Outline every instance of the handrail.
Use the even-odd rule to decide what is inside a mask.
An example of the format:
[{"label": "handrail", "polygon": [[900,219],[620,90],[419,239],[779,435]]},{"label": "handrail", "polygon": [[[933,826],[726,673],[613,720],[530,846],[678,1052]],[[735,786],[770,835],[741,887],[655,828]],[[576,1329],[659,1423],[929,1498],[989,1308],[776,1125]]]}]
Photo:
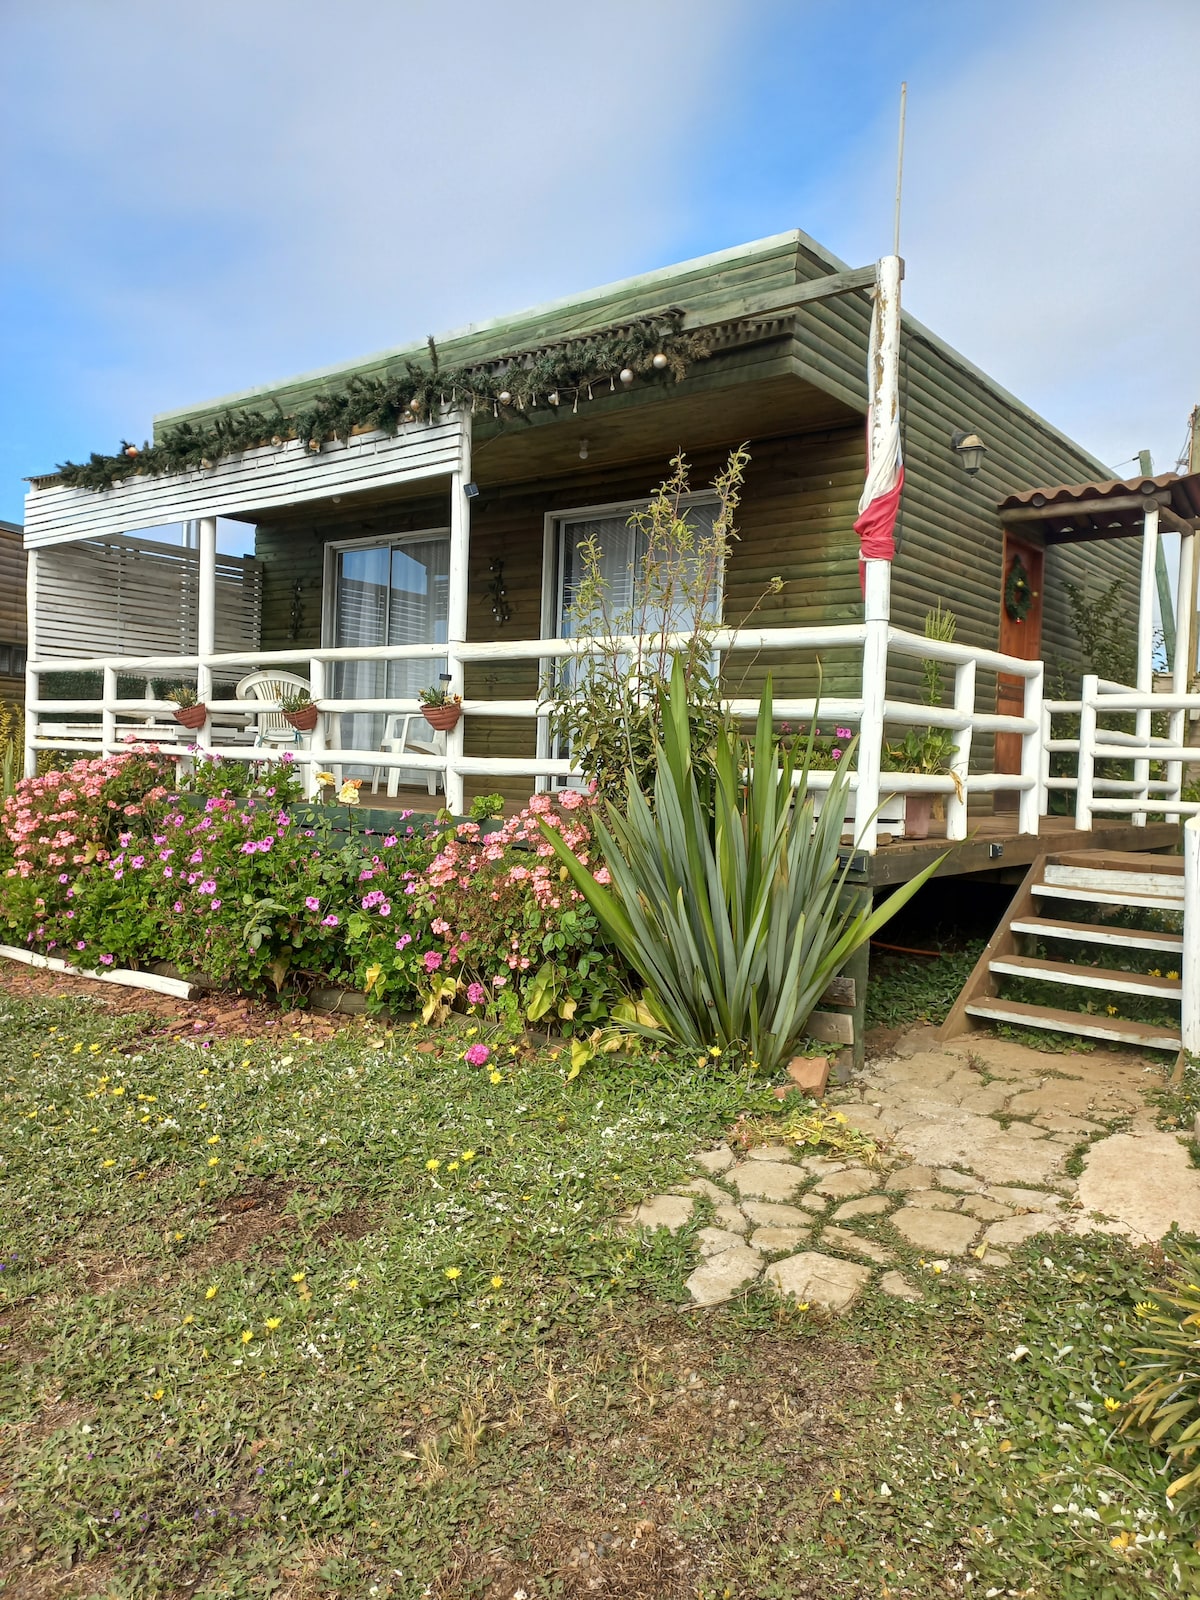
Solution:
[{"label": "handrail", "polygon": [[[726,627],[705,631],[705,641],[722,654],[749,651],[859,651],[862,660],[860,693],[827,698],[805,695],[775,699],[775,719],[849,725],[859,736],[859,769],[848,776],[861,818],[856,839],[860,848],[874,851],[878,802],[890,795],[934,793],[946,796],[947,836],[954,841],[967,837],[967,797],[1008,790],[1020,795],[1020,831],[1036,833],[1044,796],[1041,747],[1043,663],[928,638],[892,626],[877,613],[873,621],[806,627]],[[307,665],[311,693],[318,710],[329,715],[416,715],[420,705],[411,695],[355,697],[331,693],[330,674],[340,663],[444,660],[460,686],[464,667],[479,663],[569,660],[596,656],[602,645],[592,637],[430,643],[379,647],[322,646],[150,656],[111,656],[70,659],[38,657],[28,663],[27,768],[44,748],[114,752],[126,736],[154,738],[146,719],[170,716],[175,706],[148,694],[142,700],[117,695],[117,677],[181,673],[210,678],[214,672],[282,665]],[[449,809],[461,812],[463,779],[467,775],[524,776],[542,783],[577,771],[570,759],[551,752],[549,724],[559,705],[553,695],[539,694],[493,700],[463,697],[463,720],[447,740],[444,754],[348,750],[334,744],[340,729],[321,718],[307,745],[292,752],[309,777],[323,766],[353,764],[441,772]],[[954,737],[953,774],[882,771],[887,728],[940,728]],[[889,658],[941,660],[953,669],[953,704],[932,706],[885,692]],[[239,762],[261,759],[263,750],[222,738],[222,732],[279,708],[278,702],[209,699],[210,721],[195,735],[198,748]],[[463,747],[463,727],[475,716],[533,722],[540,731],[536,755],[468,756]],[[1016,716],[976,708],[976,675],[979,668],[1016,674],[1025,681],[1025,712]],[[1021,770],[1015,774],[970,771],[973,735],[1011,733],[1021,739]],[[99,671],[104,679],[98,695],[50,701],[37,692],[42,676]],[[724,703],[739,720],[757,716],[759,699],[735,694]],[[669,653],[695,637],[690,633],[651,638],[649,649]],[[646,641],[631,637],[603,643],[603,648],[633,655]],[[54,727],[53,718],[99,716],[95,725]],[[813,772],[813,789],[828,788],[832,772]]]}]

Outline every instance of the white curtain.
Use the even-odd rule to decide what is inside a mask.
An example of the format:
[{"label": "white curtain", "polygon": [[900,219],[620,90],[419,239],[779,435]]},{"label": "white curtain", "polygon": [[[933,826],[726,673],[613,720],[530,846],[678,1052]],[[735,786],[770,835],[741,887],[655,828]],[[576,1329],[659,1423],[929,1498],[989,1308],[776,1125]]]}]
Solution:
[{"label": "white curtain", "polygon": [[[334,614],[334,645],[349,647],[442,643],[447,639],[449,539],[440,537],[356,547],[338,552]],[[420,689],[435,684],[446,666],[445,657],[391,661],[370,659],[336,664],[334,675],[334,698],[414,698]],[[376,750],[383,735],[384,713],[342,713],[339,737],[342,749]],[[402,782],[416,781],[419,774],[402,770]]]}]

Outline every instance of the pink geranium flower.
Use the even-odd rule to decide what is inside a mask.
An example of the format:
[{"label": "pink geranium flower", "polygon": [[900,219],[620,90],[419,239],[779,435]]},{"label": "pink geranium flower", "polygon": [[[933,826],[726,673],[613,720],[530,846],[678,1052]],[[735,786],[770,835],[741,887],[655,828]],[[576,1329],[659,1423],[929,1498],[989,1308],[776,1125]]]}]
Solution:
[{"label": "pink geranium flower", "polygon": [[315,912],[320,909],[320,901],[318,897],[310,895],[305,898],[305,905],[308,910]]},{"label": "pink geranium flower", "polygon": [[468,987],[467,994],[468,1002],[473,1005],[480,1005],[485,1003],[487,999],[487,992],[481,983],[473,982]]},{"label": "pink geranium flower", "polygon": [[491,1049],[480,1042],[472,1045],[466,1050],[464,1058],[469,1065],[476,1066],[484,1066],[491,1057]]},{"label": "pink geranium flower", "polygon": [[427,951],[424,956],[423,963],[426,973],[432,973],[441,967],[443,963],[443,957],[440,952],[432,951]]}]

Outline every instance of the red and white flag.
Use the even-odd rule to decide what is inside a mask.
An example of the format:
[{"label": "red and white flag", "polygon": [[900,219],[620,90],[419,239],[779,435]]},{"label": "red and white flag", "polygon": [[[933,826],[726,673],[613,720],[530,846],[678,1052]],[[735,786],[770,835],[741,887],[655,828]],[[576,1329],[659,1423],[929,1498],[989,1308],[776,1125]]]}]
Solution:
[{"label": "red and white flag", "polygon": [[867,474],[854,527],[860,538],[860,563],[868,559],[892,560],[895,554],[894,531],[904,481],[899,412],[899,274],[885,284],[882,270],[874,301],[870,335],[868,373],[871,397],[867,417]]}]

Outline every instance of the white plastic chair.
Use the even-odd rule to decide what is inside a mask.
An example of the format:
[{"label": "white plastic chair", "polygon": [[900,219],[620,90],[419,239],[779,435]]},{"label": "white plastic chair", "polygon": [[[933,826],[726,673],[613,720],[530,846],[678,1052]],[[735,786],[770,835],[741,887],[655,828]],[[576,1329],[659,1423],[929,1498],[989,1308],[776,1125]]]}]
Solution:
[{"label": "white plastic chair", "polygon": [[[391,713],[386,717],[383,737],[380,742],[380,751],[402,755],[409,750],[424,755],[445,756],[445,735],[431,728],[421,713]],[[390,799],[397,795],[400,767],[391,765],[387,770],[387,793]],[[439,774],[433,768],[425,770],[428,792],[433,797],[437,792]],[[377,794],[383,768],[375,767],[372,777],[372,793]],[[423,737],[415,739],[411,736],[411,728],[415,723],[423,732]]]},{"label": "white plastic chair", "polygon": [[[277,701],[284,694],[294,690],[310,688],[308,680],[293,674],[276,671],[257,671],[240,680],[235,689],[235,699],[239,701]],[[256,712],[254,746],[296,746],[307,749],[310,736],[294,728],[279,709]]]}]

